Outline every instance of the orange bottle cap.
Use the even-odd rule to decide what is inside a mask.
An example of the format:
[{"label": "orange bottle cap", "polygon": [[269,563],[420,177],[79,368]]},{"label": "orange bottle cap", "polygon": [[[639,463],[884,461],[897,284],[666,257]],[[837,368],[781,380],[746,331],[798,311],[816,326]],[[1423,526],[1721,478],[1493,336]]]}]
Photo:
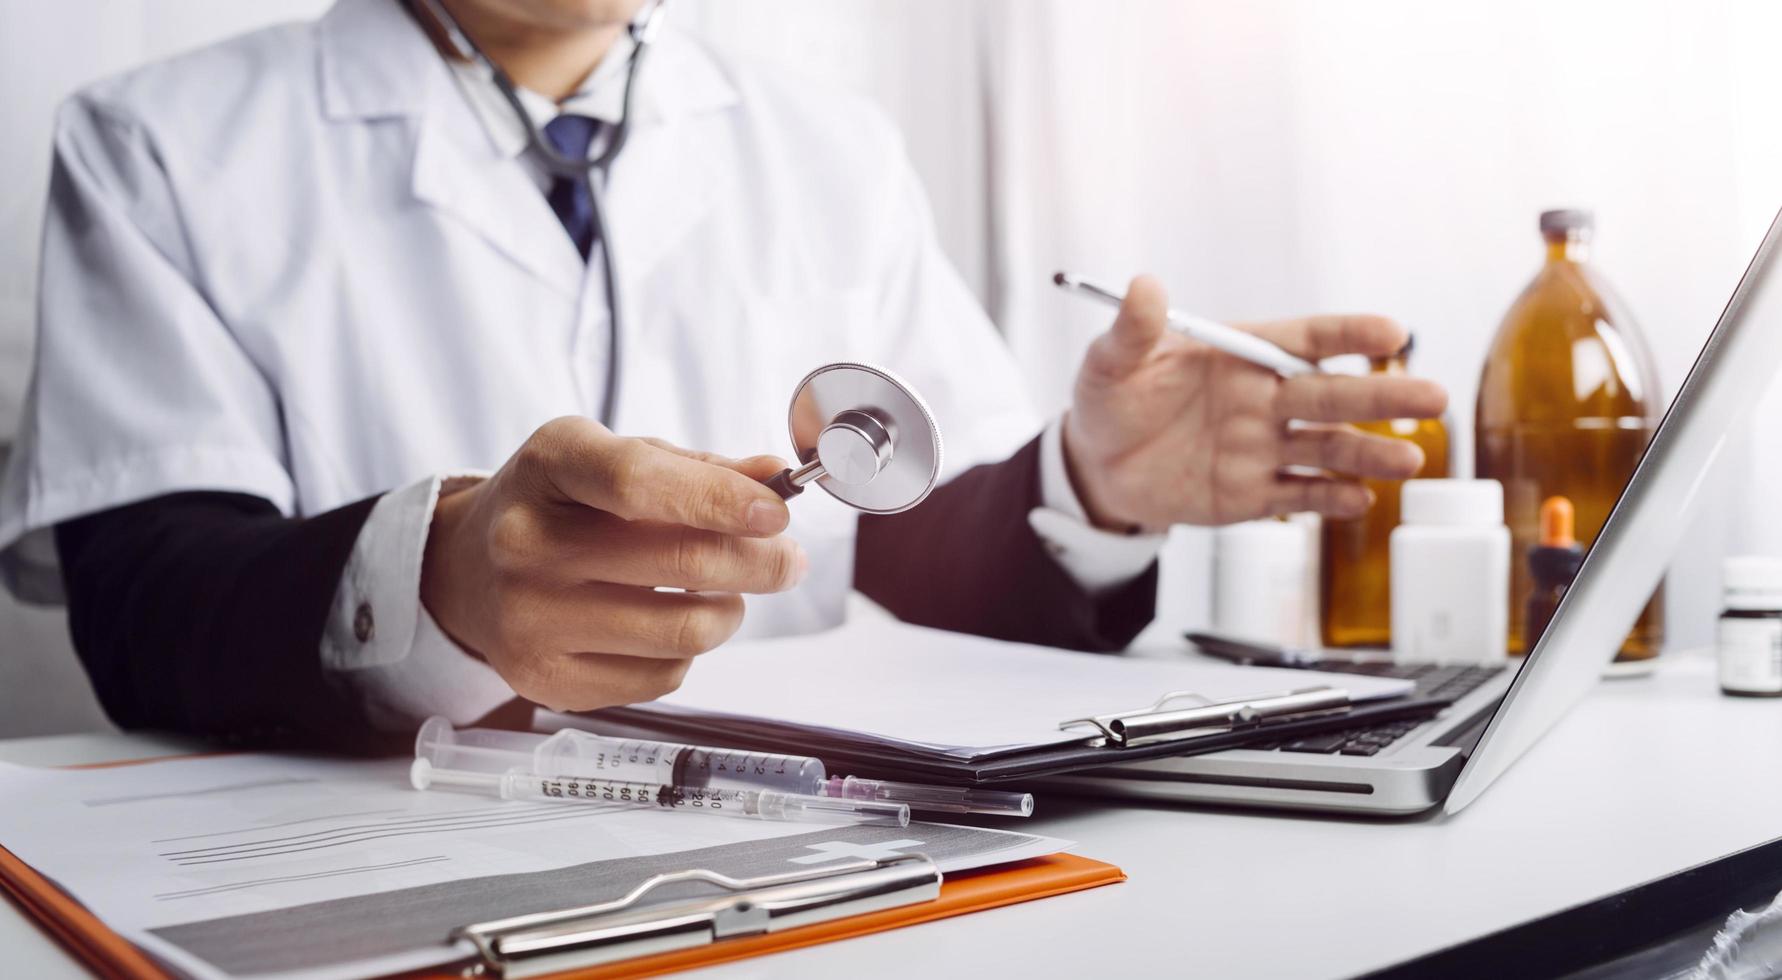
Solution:
[{"label": "orange bottle cap", "polygon": [[1545,499],[1539,510],[1540,542],[1541,547],[1570,548],[1577,544],[1575,536],[1575,512],[1572,502],[1565,496],[1555,496]]}]

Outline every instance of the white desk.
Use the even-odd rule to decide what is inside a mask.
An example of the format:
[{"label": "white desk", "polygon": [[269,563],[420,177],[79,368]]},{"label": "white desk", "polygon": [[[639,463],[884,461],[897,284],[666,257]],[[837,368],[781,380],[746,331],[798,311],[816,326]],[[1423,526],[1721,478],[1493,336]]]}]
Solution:
[{"label": "white desk", "polygon": [[[1378,968],[1555,912],[1782,835],[1782,701],[1725,698],[1715,688],[1711,661],[1701,654],[1673,655],[1651,678],[1607,682],[1470,809],[1455,818],[1381,823],[1044,799],[1031,828],[1080,841],[1079,853],[1123,866],[1132,880],[1118,885],[713,969],[700,975],[735,977],[1017,976],[1082,978],[1147,967],[1168,976],[1247,977],[1340,977]],[[0,743],[0,758],[42,766],[158,754],[180,749],[178,740],[119,736],[62,736]],[[82,975],[57,946],[9,908],[0,908],[0,945],[16,975],[49,978]]]}]

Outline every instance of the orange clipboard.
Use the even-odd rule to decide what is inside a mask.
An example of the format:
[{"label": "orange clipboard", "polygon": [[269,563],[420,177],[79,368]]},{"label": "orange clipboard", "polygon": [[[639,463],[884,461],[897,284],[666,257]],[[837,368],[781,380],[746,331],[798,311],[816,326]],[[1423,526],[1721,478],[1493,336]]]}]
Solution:
[{"label": "orange clipboard", "polygon": [[[725,939],[697,947],[552,973],[553,980],[605,980],[609,978],[654,976],[824,943],[1126,881],[1126,873],[1113,865],[1069,854],[1058,854],[991,868],[949,874],[933,900],[757,935]],[[109,928],[87,908],[10,851],[0,845],[0,891],[96,974],[108,980],[169,980],[169,974],[144,952]],[[418,974],[427,977],[455,977],[460,974],[435,971]],[[131,761],[69,768],[96,768],[156,760]]]}]

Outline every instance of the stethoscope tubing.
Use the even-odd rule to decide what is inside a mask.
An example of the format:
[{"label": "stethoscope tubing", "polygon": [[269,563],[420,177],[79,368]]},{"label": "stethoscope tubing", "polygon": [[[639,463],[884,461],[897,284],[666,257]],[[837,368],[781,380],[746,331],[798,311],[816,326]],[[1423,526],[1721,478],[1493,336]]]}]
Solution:
[{"label": "stethoscope tubing", "polygon": [[581,181],[588,192],[593,231],[601,256],[608,321],[608,358],[599,422],[611,429],[616,416],[621,358],[621,323],[616,269],[603,207],[602,194],[612,164],[629,139],[636,76],[658,24],[663,0],[654,0],[644,15],[627,27],[633,43],[626,70],[620,117],[600,153],[589,159],[568,158],[550,144],[527,111],[512,80],[502,68],[482,50],[438,0],[423,0],[463,54],[476,60],[489,69],[496,86],[527,134],[528,149],[553,177]]}]

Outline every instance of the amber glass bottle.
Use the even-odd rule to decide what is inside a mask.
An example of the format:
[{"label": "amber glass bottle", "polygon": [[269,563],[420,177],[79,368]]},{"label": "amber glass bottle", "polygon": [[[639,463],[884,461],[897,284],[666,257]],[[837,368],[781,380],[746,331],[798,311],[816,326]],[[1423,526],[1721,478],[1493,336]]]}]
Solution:
[{"label": "amber glass bottle", "polygon": [[[1533,588],[1528,557],[1539,541],[1539,511],[1545,498],[1564,495],[1574,504],[1576,539],[1587,547],[1600,530],[1654,432],[1661,408],[1650,352],[1633,321],[1604,282],[1584,263],[1593,225],[1589,212],[1569,210],[1543,212],[1539,226],[1546,245],[1546,262],[1508,312],[1495,337],[1482,374],[1475,415],[1475,475],[1501,480],[1512,541],[1509,649],[1521,654],[1534,638],[1527,636],[1527,607]],[[1658,654],[1663,640],[1662,583],[1621,647],[1619,659],[1644,659]]]},{"label": "amber glass bottle", "polygon": [[[1321,560],[1321,635],[1325,646],[1389,646],[1391,641],[1389,543],[1391,532],[1399,524],[1400,481],[1367,481],[1375,496],[1375,503],[1361,519],[1323,521]],[[1408,439],[1422,447],[1426,461],[1417,478],[1443,478],[1449,476],[1449,445],[1447,428],[1441,420],[1396,419],[1358,424],[1362,431]],[[1412,345],[1408,345],[1393,357],[1373,359],[1370,366],[1373,374],[1405,374]]]}]

